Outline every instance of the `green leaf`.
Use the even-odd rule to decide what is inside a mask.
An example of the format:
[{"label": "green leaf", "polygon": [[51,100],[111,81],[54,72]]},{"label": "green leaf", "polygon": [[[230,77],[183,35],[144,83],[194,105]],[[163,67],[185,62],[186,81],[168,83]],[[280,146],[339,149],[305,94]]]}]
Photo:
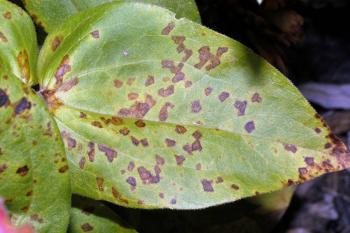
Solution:
[{"label": "green leaf", "polygon": [[[39,69],[43,94],[63,136],[70,164],[73,191],[78,194],[130,207],[155,208],[195,209],[233,201],[261,193],[267,193],[295,183],[300,183],[325,173],[340,170],[349,166],[349,155],[344,145],[333,136],[317,114],[293,85],[279,72],[240,43],[186,19],[176,19],[173,13],[159,7],[135,3],[110,3],[72,17],[62,28],[48,37],[39,58]],[[61,38],[61,45],[53,52],[52,45],[57,38]]]},{"label": "green leaf", "polygon": [[0,196],[4,198],[7,206],[12,214],[12,222],[18,225],[29,223],[33,225],[37,232],[65,232],[68,223],[70,204],[70,186],[68,172],[67,173],[68,166],[64,152],[64,148],[57,128],[46,109],[45,104],[42,99],[35,94],[27,87],[14,75],[10,72],[6,72],[1,67],[0,72]]},{"label": "green leaf", "polygon": [[38,51],[35,29],[30,17],[20,8],[6,0],[0,0],[0,69],[6,69],[11,71],[24,82],[31,85],[36,83],[35,70],[37,61]]},{"label": "green leaf", "polygon": [[[53,0],[23,0],[26,8],[30,13],[37,24],[41,26],[48,32],[52,32],[66,20],[71,16],[77,13],[94,7],[106,3],[113,2],[113,0],[59,0],[61,1]],[[196,4],[195,0],[125,0],[119,0],[119,2],[140,2],[157,5],[168,9],[176,13],[178,18],[184,17],[200,23],[200,16]]]},{"label": "green leaf", "polygon": [[75,233],[82,232],[80,233],[89,232],[94,232],[99,233],[103,232],[132,233],[136,233],[136,231],[126,226],[118,216],[110,209],[105,205],[97,201],[80,197],[75,195],[73,198],[73,207],[71,211],[70,223],[68,233]]}]

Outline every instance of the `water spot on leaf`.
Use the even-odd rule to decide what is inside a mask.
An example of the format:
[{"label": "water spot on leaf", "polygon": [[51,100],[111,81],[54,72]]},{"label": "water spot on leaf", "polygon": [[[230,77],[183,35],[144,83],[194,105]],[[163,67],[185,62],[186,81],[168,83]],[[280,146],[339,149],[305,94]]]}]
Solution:
[{"label": "water spot on leaf", "polygon": [[284,145],[284,149],[287,151],[294,153],[298,152],[297,151],[297,147],[295,145],[291,144],[282,144]]},{"label": "water spot on leaf", "polygon": [[175,28],[175,24],[174,22],[170,22],[166,27],[162,29],[161,34],[164,35],[169,35],[171,31]]},{"label": "water spot on leaf", "polygon": [[200,100],[196,100],[192,102],[192,107],[191,105],[192,113],[198,113],[202,110],[202,106],[201,105]]},{"label": "water spot on leaf", "polygon": [[212,181],[211,180],[203,179],[201,181],[203,189],[205,192],[214,192],[214,189],[212,185]]},{"label": "water spot on leaf", "polygon": [[244,129],[245,127],[246,132],[251,133],[255,130],[255,125],[254,121],[250,121],[246,123]]},{"label": "water spot on leaf", "polygon": [[81,229],[85,232],[88,232],[93,230],[94,229],[93,226],[88,223],[85,223],[81,225]]},{"label": "water spot on leaf", "polygon": [[246,115],[245,114],[245,113],[247,105],[247,101],[241,101],[237,100],[234,104],[234,106],[238,111],[237,115],[240,116]]},{"label": "water spot on leaf", "polygon": [[101,152],[105,152],[104,153],[107,158],[109,162],[113,162],[114,158],[116,158],[118,153],[114,150],[105,145],[101,144],[100,145],[99,143],[98,148]]},{"label": "water spot on leaf", "polygon": [[99,191],[104,191],[104,178],[102,177],[96,177],[96,181],[97,185]]}]

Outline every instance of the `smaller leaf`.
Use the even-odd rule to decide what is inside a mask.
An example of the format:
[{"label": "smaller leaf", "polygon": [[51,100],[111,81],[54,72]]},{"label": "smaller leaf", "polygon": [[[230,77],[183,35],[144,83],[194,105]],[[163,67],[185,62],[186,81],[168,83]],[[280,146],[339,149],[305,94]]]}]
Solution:
[{"label": "smaller leaf", "polygon": [[31,85],[36,83],[35,70],[38,53],[38,49],[34,25],[33,24],[30,17],[19,7],[5,0],[0,0],[0,69],[10,70],[19,78],[24,82]]},{"label": "smaller leaf", "polygon": [[125,233],[136,233],[136,231],[122,224],[121,219],[110,209],[106,206],[100,202],[77,196],[73,196],[73,207],[71,211],[70,224],[68,233],[73,233],[93,232],[98,233],[104,232],[108,233],[110,232]]}]

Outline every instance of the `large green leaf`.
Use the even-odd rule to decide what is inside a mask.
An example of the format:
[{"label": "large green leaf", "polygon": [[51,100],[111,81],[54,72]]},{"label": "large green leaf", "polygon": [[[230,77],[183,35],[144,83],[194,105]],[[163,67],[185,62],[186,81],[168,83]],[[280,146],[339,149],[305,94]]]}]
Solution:
[{"label": "large green leaf", "polygon": [[71,211],[70,223],[68,233],[82,233],[86,232],[95,233],[93,232],[100,233],[104,232],[107,233],[111,232],[122,233],[136,233],[136,231],[126,226],[123,222],[113,211],[103,204],[97,201],[76,196],[74,196],[73,201],[73,207]]},{"label": "large green leaf", "polygon": [[[29,11],[36,23],[44,27],[46,31],[51,32],[53,31],[67,19],[71,16],[81,11],[83,11],[105,3],[113,2],[113,0],[45,0],[22,0],[25,4],[27,10]],[[164,7],[177,13],[177,17],[185,17],[194,21],[200,22],[200,16],[196,5],[195,0],[118,0],[125,2],[141,2],[146,3],[153,4]]]},{"label": "large green leaf", "polygon": [[[294,183],[299,183],[327,172],[336,171],[349,166],[349,156],[344,145],[332,135],[313,109],[289,81],[269,64],[239,43],[186,19],[176,19],[173,13],[159,7],[135,3],[110,3],[72,17],[61,28],[48,37],[39,58],[39,69],[43,94],[57,122],[64,139],[71,168],[72,186],[75,193],[97,199],[107,200],[124,206],[146,208],[169,208],[184,209],[201,208],[273,191]],[[53,50],[51,45],[60,37],[61,45]]]},{"label": "large green leaf", "polygon": [[6,0],[0,0],[0,69],[5,69],[12,70],[12,72],[24,82],[30,84],[35,84],[36,80],[35,77],[35,69],[37,61],[38,51],[35,30],[30,17],[20,8]]},{"label": "large green leaf", "polygon": [[16,225],[20,225],[26,222],[28,222],[35,226],[36,232],[64,232],[67,226],[68,222],[70,203],[70,188],[67,163],[64,152],[64,148],[57,128],[46,109],[44,102],[10,72],[0,69],[0,182],[0,195],[4,198],[7,206],[13,215],[12,220]]}]

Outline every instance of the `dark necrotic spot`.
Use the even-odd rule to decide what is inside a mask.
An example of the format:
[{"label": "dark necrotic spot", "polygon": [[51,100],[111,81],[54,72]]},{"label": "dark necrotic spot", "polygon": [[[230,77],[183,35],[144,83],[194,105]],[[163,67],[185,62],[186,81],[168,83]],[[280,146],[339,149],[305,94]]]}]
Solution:
[{"label": "dark necrotic spot", "polygon": [[159,115],[159,120],[162,121],[166,121],[168,117],[169,111],[169,109],[171,109],[175,107],[172,103],[168,102],[166,102],[162,107],[160,110]]},{"label": "dark necrotic spot", "polygon": [[20,101],[16,104],[15,109],[15,114],[18,115],[22,113],[26,110],[30,110],[31,108],[31,102],[30,102],[26,99],[28,98],[22,97]]},{"label": "dark necrotic spot", "polygon": [[121,129],[120,128],[119,133],[120,133],[125,136],[127,136],[129,133],[130,132],[128,128],[125,127]]},{"label": "dark necrotic spot", "polygon": [[224,182],[223,178],[219,176],[219,177],[216,178],[216,183],[219,183],[217,184],[222,183]]},{"label": "dark necrotic spot", "polygon": [[93,230],[94,229],[93,226],[88,223],[85,223],[81,225],[81,229],[85,232],[88,232]]},{"label": "dark necrotic spot", "polygon": [[254,121],[250,121],[245,124],[245,129],[248,133],[252,133],[255,129],[255,125]]},{"label": "dark necrotic spot", "polygon": [[202,109],[202,108],[201,104],[199,100],[195,100],[197,101],[193,101],[192,104],[191,108],[193,113],[199,113]]},{"label": "dark necrotic spot", "polygon": [[163,27],[161,34],[164,35],[169,35],[171,31],[175,28],[175,24],[174,22],[170,22],[164,29]]},{"label": "dark necrotic spot", "polygon": [[220,101],[220,102],[224,102],[228,97],[229,99],[230,94],[227,92],[222,92],[218,97]]},{"label": "dark necrotic spot", "polygon": [[137,183],[136,184],[136,179],[133,177],[128,177],[126,181],[126,182],[132,186],[132,187],[136,187]]},{"label": "dark necrotic spot", "polygon": [[174,197],[172,200],[171,198],[170,204],[175,205],[177,201]]},{"label": "dark necrotic spot", "polygon": [[4,172],[7,168],[7,165],[5,164],[1,164],[0,167],[0,174]]},{"label": "dark necrotic spot", "polygon": [[135,163],[132,161],[130,161],[128,165],[128,171],[131,172],[132,172],[135,166]]},{"label": "dark necrotic spot", "polygon": [[104,191],[104,178],[102,177],[96,177],[96,181],[97,185],[99,191]]},{"label": "dark necrotic spot", "polygon": [[307,168],[299,168],[298,170],[300,175],[302,176],[306,175],[308,171]]},{"label": "dark necrotic spot", "polygon": [[142,145],[142,146],[147,147],[149,146],[148,140],[145,138],[143,139],[141,139],[140,142]]},{"label": "dark necrotic spot", "polygon": [[69,168],[68,165],[64,165],[63,167],[59,168],[59,172],[61,173],[65,173],[68,169]]},{"label": "dark necrotic spot", "polygon": [[232,183],[231,188],[235,190],[239,190],[239,186],[235,184],[233,184]]},{"label": "dark necrotic spot", "polygon": [[247,101],[236,101],[234,105],[234,106],[238,111],[237,115],[240,116],[241,116],[245,115],[245,113],[247,105]]},{"label": "dark necrotic spot", "polygon": [[118,153],[114,150],[105,145],[100,144],[99,143],[98,148],[101,152],[104,152],[109,162],[113,162],[114,158],[116,158]]},{"label": "dark necrotic spot", "polygon": [[89,150],[88,151],[88,157],[90,162],[94,162],[95,156],[95,144],[93,142],[89,142],[88,145]]},{"label": "dark necrotic spot", "polygon": [[131,139],[131,141],[133,145],[138,146],[140,142],[139,141],[138,139],[132,136],[130,137]]},{"label": "dark necrotic spot", "polygon": [[5,91],[2,89],[0,89],[0,107],[6,106],[10,103],[9,98]]},{"label": "dark necrotic spot", "polygon": [[93,121],[92,120],[91,125],[98,128],[103,128],[103,126],[101,122],[97,121]]},{"label": "dark necrotic spot", "polygon": [[80,169],[83,169],[85,165],[86,161],[85,157],[82,157],[80,161],[79,160],[79,165]]},{"label": "dark necrotic spot", "polygon": [[317,134],[321,133],[321,129],[320,128],[316,128],[314,129]]},{"label": "dark necrotic spot", "polygon": [[184,126],[178,125],[176,125],[175,130],[178,134],[183,134],[187,132],[187,130]]},{"label": "dark necrotic spot", "polygon": [[75,139],[70,137],[68,137],[67,140],[67,144],[69,149],[72,149],[76,147],[76,143],[77,144]]},{"label": "dark necrotic spot", "polygon": [[168,138],[167,139],[166,137],[165,142],[168,147],[174,147],[176,145],[176,141]]},{"label": "dark necrotic spot", "polygon": [[159,183],[160,179],[159,175],[160,171],[160,168],[157,166],[155,166],[155,169],[156,175],[152,175],[152,173],[144,167],[142,166],[137,169],[141,180],[142,180],[144,184],[154,184]]},{"label": "dark necrotic spot", "polygon": [[142,128],[146,126],[145,122],[141,120],[137,120],[135,123],[136,126],[140,128]]},{"label": "dark necrotic spot", "polygon": [[314,158],[312,157],[305,157],[305,159],[304,160],[307,165],[312,166],[316,163],[314,163]]},{"label": "dark necrotic spot", "polygon": [[291,144],[282,144],[284,145],[284,149],[287,151],[294,153],[298,152],[297,151],[297,147],[295,145]]},{"label": "dark necrotic spot", "polygon": [[100,34],[98,30],[96,30],[90,33],[92,37],[96,39],[100,38]]},{"label": "dark necrotic spot", "polygon": [[175,158],[177,165],[181,166],[185,160],[185,157],[182,155],[175,155]]},{"label": "dark necrotic spot", "polygon": [[191,155],[192,153],[192,146],[188,144],[186,144],[183,146],[183,150],[187,152],[187,153]]},{"label": "dark necrotic spot", "polygon": [[61,40],[61,37],[57,36],[53,39],[53,40],[51,44],[51,48],[54,53],[59,46],[60,46],[62,38]]},{"label": "dark necrotic spot", "polygon": [[259,103],[262,102],[262,99],[260,95],[258,94],[260,93],[254,93],[251,99],[252,103],[253,102]]},{"label": "dark necrotic spot", "polygon": [[203,179],[201,181],[203,189],[205,192],[214,192],[214,190],[212,186],[212,182],[211,180]]},{"label": "dark necrotic spot", "polygon": [[16,172],[16,174],[21,175],[19,176],[23,176],[27,175],[27,174],[29,170],[28,166],[26,165],[22,167],[19,167]]}]

